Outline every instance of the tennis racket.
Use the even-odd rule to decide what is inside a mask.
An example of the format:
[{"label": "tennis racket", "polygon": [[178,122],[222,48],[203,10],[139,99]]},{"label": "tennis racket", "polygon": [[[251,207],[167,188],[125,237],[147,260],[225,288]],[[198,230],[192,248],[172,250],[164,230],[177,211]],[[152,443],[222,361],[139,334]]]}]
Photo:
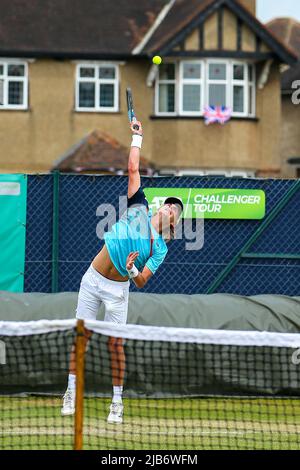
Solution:
[{"label": "tennis racket", "polygon": [[[131,88],[127,88],[126,91],[127,102],[128,112],[128,118],[130,123],[134,122],[137,120],[135,116],[133,105],[133,99],[132,92]],[[132,128],[138,131],[139,129],[139,127],[136,123]]]}]

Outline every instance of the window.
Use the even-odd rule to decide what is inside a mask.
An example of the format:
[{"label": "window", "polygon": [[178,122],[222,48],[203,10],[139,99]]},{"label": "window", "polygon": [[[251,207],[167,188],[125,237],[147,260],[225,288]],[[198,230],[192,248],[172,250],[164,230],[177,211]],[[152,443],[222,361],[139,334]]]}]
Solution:
[{"label": "window", "polygon": [[117,112],[119,108],[119,74],[117,66],[112,64],[102,64],[98,65],[92,64],[82,64],[77,67],[76,94],[76,111],[83,111],[106,112]]},{"label": "window", "polygon": [[160,175],[167,176],[207,176],[233,178],[255,178],[255,171],[242,170],[220,169],[182,169],[162,168],[159,173]]},{"label": "window", "polygon": [[228,80],[228,68],[226,63],[212,63],[208,62],[207,67],[207,98],[206,105],[217,106],[228,106],[227,86]]},{"label": "window", "polygon": [[246,66],[243,64],[238,65],[234,63],[233,68],[233,113],[239,113],[243,114],[245,111],[245,96],[246,92],[245,87],[245,70]]},{"label": "window", "polygon": [[251,171],[243,170],[236,170],[225,169],[221,170],[207,170],[203,173],[208,176],[213,176],[231,178],[254,178],[255,176],[255,172]]},{"label": "window", "polygon": [[241,63],[232,63],[232,105],[233,115],[238,116],[255,116],[255,70],[253,64]]},{"label": "window", "polygon": [[176,72],[176,68],[175,64],[171,63],[169,64],[165,64],[160,67],[159,78],[156,83],[156,95],[157,99],[156,106],[157,113],[162,114],[176,114],[175,92],[176,82],[176,78],[175,74]]},{"label": "window", "polygon": [[16,61],[0,60],[0,109],[27,109],[28,105],[28,70],[27,63]]},{"label": "window", "polygon": [[256,72],[254,64],[248,64],[248,69],[247,67],[248,73],[248,88],[249,92],[248,99],[248,115],[254,117],[256,114],[256,79],[255,72]]},{"label": "window", "polygon": [[203,87],[202,72],[203,68],[201,63],[196,61],[191,61],[189,62],[181,62],[180,67],[180,80],[181,84],[180,91],[180,108],[181,114],[193,115],[197,115],[201,114],[203,105],[203,95],[202,97]]},{"label": "window", "polygon": [[156,107],[155,111],[157,115],[202,116],[205,106],[225,106],[231,108],[234,117],[255,117],[256,90],[255,71],[255,66],[246,62],[239,62],[221,59],[215,60],[186,60],[175,63],[169,63],[162,66],[159,72],[159,76],[156,82]]}]

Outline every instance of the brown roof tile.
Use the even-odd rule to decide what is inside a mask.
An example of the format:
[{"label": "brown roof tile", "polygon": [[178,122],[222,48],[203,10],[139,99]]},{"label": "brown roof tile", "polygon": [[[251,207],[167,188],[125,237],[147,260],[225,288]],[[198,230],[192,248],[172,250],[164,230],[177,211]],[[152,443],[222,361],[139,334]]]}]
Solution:
[{"label": "brown roof tile", "polygon": [[[53,169],[58,169],[63,172],[97,172],[114,173],[121,172],[126,173],[127,168],[129,149],[121,145],[118,141],[109,135],[99,130],[95,130],[90,134],[75,145],[55,163]],[[146,160],[145,158],[141,157],[140,167],[142,175],[153,174],[155,167]]]},{"label": "brown roof tile", "polygon": [[267,24],[268,29],[280,40],[290,47],[296,54],[300,59],[300,23],[292,18],[278,18],[273,20]]},{"label": "brown roof tile", "polygon": [[132,50],[140,41],[152,25],[161,10],[169,0],[45,0],[0,0],[0,53],[21,51],[30,54],[38,53],[48,55],[93,55],[110,54],[123,55],[130,54]]},{"label": "brown roof tile", "polygon": [[299,61],[295,66],[291,67],[286,71],[282,75],[282,91],[292,93],[292,85],[295,80],[300,80],[300,22],[299,22],[292,18],[277,18],[268,23],[267,26],[272,32],[272,33],[293,50],[298,57]]},{"label": "brown roof tile", "polygon": [[155,32],[146,46],[146,51],[152,51],[159,50],[159,48],[174,36],[183,28],[187,25],[209,5],[216,0],[176,0],[175,4],[159,27]]},{"label": "brown roof tile", "polygon": [[[134,48],[139,44],[154,23],[159,14],[167,4],[173,5],[170,11],[156,30],[146,45],[144,54],[150,53],[169,41],[207,8],[220,5],[217,0],[175,0],[174,6],[170,0],[0,0],[0,56],[15,56],[79,58],[127,58],[131,56]],[[242,9],[249,21],[265,35],[271,33],[248,10]],[[288,52],[279,42],[273,41],[273,46],[284,61],[293,61]],[[238,0],[228,0],[228,6],[234,8],[242,8]]]}]

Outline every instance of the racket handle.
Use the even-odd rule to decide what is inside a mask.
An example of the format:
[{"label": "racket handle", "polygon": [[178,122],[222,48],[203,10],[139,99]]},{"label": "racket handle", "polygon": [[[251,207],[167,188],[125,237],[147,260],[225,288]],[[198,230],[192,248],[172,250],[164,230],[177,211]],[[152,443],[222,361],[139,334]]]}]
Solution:
[{"label": "racket handle", "polygon": [[[133,127],[134,130],[138,130],[141,128],[136,124],[134,124]],[[136,117],[133,117],[132,122],[136,122],[137,121]]]}]

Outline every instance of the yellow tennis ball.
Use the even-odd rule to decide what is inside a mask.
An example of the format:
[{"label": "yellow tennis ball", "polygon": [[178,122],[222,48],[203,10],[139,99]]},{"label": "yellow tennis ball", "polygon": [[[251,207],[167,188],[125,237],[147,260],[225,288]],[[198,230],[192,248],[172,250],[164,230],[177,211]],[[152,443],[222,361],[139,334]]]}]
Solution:
[{"label": "yellow tennis ball", "polygon": [[152,60],[155,65],[160,65],[162,62],[162,58],[159,56],[154,56]]}]

